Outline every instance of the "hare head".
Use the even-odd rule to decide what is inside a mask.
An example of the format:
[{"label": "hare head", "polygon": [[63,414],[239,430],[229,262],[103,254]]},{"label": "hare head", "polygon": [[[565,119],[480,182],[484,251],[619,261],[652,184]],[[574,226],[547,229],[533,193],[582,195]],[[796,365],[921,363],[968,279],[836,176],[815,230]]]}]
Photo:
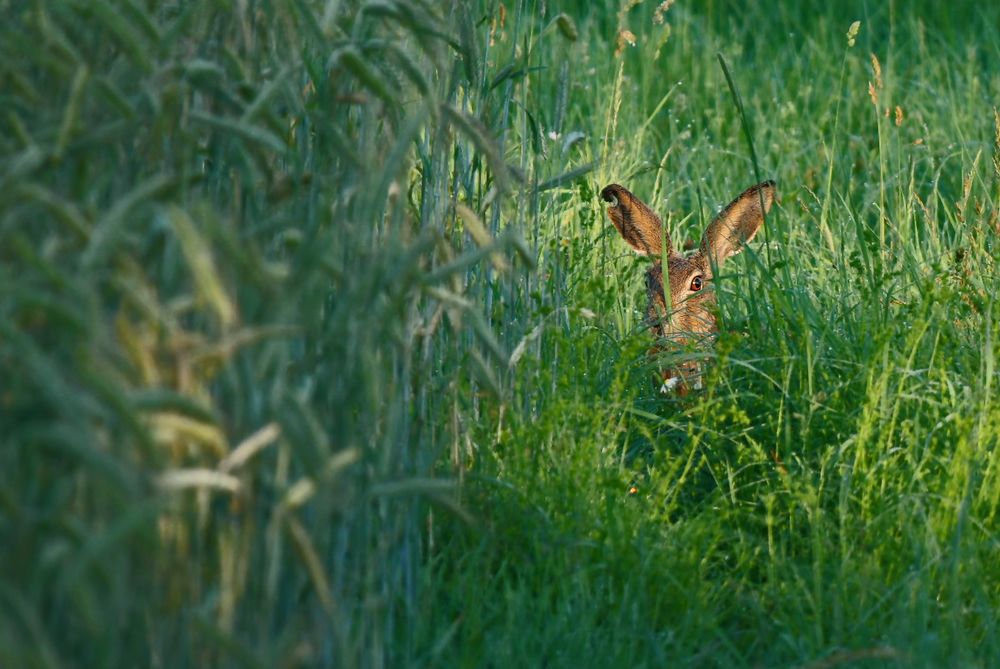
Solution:
[{"label": "hare head", "polygon": [[[651,257],[655,262],[646,274],[648,302],[647,319],[656,337],[680,344],[695,343],[715,333],[716,325],[713,310],[714,297],[711,284],[714,273],[727,258],[740,252],[745,244],[753,239],[761,226],[774,198],[775,182],[765,181],[744,191],[719,214],[705,230],[698,250],[688,256],[676,253],[657,215],[629,191],[618,184],[609,185],[601,191],[602,199],[613,204],[607,210],[612,222],[621,235],[639,254]],[[699,367],[698,362],[688,362],[678,367],[679,376],[673,371],[663,371],[664,390],[677,388],[683,392],[685,377],[698,377]]]}]

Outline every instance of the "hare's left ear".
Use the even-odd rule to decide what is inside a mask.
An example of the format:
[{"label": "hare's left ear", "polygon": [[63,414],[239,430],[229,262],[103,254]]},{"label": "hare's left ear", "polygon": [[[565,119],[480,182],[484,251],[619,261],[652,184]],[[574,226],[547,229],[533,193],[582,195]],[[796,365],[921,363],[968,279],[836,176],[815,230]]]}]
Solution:
[{"label": "hare's left ear", "polygon": [[774,199],[776,182],[769,180],[748,188],[726,207],[706,229],[701,244],[701,252],[715,264],[721,264],[725,259],[742,251],[743,245],[752,240],[757,233],[764,220],[764,215],[770,208]]},{"label": "hare's left ear", "polygon": [[[601,190],[602,199],[613,204],[607,210],[609,217],[625,241],[632,246],[638,254],[659,257],[663,251],[663,241],[662,223],[659,217],[646,205],[625,188],[617,184],[612,184]],[[670,240],[668,235],[665,247],[667,256],[673,255]]]}]

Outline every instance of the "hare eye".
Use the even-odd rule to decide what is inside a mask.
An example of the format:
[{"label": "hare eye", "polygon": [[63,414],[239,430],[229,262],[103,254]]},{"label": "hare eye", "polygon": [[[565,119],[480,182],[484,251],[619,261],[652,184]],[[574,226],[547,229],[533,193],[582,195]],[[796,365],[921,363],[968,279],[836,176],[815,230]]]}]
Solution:
[{"label": "hare eye", "polygon": [[694,277],[691,281],[690,290],[695,291],[700,291],[703,287],[703,279],[700,275]]}]

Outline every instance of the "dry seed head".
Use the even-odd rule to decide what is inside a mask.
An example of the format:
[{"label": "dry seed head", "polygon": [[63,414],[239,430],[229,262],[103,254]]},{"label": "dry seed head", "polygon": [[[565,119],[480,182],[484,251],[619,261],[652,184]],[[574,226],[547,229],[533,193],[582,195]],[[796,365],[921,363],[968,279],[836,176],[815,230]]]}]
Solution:
[{"label": "dry seed head", "polygon": [[665,14],[675,2],[675,0],[665,0],[660,3],[654,11],[653,18],[653,24],[664,24],[664,16]]},{"label": "dry seed head", "polygon": [[871,58],[876,88],[881,89],[883,88],[882,72],[881,67],[879,61],[877,57],[874,53],[871,53]]},{"label": "dry seed head", "polygon": [[895,108],[895,124],[898,128],[902,125],[904,119],[904,115],[903,110],[898,104]]},{"label": "dry seed head", "polygon": [[626,45],[631,46],[635,46],[637,38],[629,29],[623,29],[619,31],[617,39],[617,46],[615,54],[616,57],[620,56],[623,52]]},{"label": "dry seed head", "polygon": [[496,42],[496,35],[504,31],[506,18],[506,10],[505,6],[502,2],[498,8],[497,14],[492,18],[489,33],[489,45],[494,46]]},{"label": "dry seed head", "polygon": [[637,5],[641,4],[642,0],[626,0],[622,6],[618,13],[618,22],[620,26],[625,25],[625,18],[630,11]]},{"label": "dry seed head", "polygon": [[868,83],[868,93],[870,97],[873,104],[877,107],[878,103],[878,97],[876,89],[870,80]]},{"label": "dry seed head", "polygon": [[625,0],[620,9],[617,16],[619,29],[617,37],[617,47],[615,53],[615,58],[620,57],[624,51],[626,44],[630,46],[634,46],[636,42],[636,38],[634,34],[625,27],[626,23],[626,17],[630,10],[642,2],[642,0]]}]

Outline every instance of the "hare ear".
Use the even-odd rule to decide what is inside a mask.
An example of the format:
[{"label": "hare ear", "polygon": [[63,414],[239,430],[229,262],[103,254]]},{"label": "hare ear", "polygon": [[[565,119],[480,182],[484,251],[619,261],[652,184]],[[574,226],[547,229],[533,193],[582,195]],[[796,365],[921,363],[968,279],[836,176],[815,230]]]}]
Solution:
[{"label": "hare ear", "polygon": [[758,231],[764,220],[764,215],[770,208],[774,199],[776,182],[769,180],[748,188],[723,210],[707,228],[702,239],[701,252],[715,264],[719,264],[727,258],[742,251],[743,245],[752,240]]},{"label": "hare ear", "polygon": [[[601,191],[602,200],[614,203],[607,211],[612,222],[623,238],[641,255],[660,256],[663,249],[662,223],[658,216],[648,207],[625,188],[617,184],[611,184]],[[672,250],[668,236],[666,243],[666,253],[671,256]]]}]

